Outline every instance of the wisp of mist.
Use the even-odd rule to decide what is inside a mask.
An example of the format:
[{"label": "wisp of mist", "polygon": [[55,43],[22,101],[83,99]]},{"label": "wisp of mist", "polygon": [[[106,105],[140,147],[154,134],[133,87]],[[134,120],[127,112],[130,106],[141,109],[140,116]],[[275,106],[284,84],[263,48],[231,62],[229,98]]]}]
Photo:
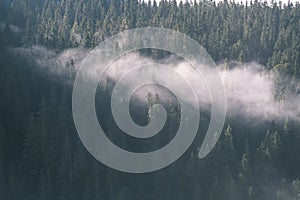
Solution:
[{"label": "wisp of mist", "polygon": [[[264,67],[254,62],[250,63],[235,63],[234,67],[227,67],[227,64],[223,64],[217,65],[218,71],[224,86],[227,102],[227,117],[243,116],[245,117],[265,119],[277,119],[282,120],[289,118],[295,120],[299,120],[300,116],[300,95],[287,90],[280,98],[276,95],[279,87],[278,80],[283,79],[282,75],[265,69]],[[144,65],[156,63],[163,64],[171,66],[174,70],[186,79],[193,83],[192,87],[198,98],[200,109],[205,111],[209,110],[211,101],[208,89],[205,82],[205,73],[199,76],[198,72],[187,62],[170,57],[159,61],[144,57],[136,53],[130,53],[113,62],[110,66],[104,66],[100,63],[96,63],[96,69],[89,69],[89,78],[98,78],[100,87],[106,87],[108,79],[115,82],[122,76],[133,68]],[[79,48],[66,50],[60,53],[53,52],[41,47],[33,47],[29,49],[18,48],[14,50],[32,56],[40,66],[57,75],[71,73],[67,67],[72,60],[76,71],[83,67],[89,67],[82,65],[83,60],[88,54],[88,50]],[[158,95],[161,101],[169,101],[170,96],[160,91],[155,91],[154,87],[149,86],[140,91],[136,94],[141,101],[147,101],[146,94]],[[170,82],[177,87],[185,98],[184,101],[190,102],[191,94],[186,93],[182,86],[171,77],[166,75],[165,82]],[[97,74],[97,69],[103,67],[107,68],[105,75]],[[153,83],[158,78],[153,72]],[[299,81],[297,83],[299,87]]]}]

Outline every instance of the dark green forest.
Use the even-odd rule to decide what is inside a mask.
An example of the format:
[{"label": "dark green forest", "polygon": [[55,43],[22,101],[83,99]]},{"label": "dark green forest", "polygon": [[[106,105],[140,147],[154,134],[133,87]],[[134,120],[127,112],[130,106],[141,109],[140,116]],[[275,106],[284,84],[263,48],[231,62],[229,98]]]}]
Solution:
[{"label": "dark green forest", "polygon": [[[212,152],[205,158],[199,160],[198,153],[203,137],[201,129],[195,141],[184,155],[176,162],[164,169],[146,174],[129,174],[110,169],[93,158],[81,143],[75,128],[72,115],[72,83],[74,79],[74,71],[70,70],[59,75],[51,73],[51,65],[46,68],[39,67],[40,63],[32,54],[24,53],[35,47],[42,47],[56,54],[71,48],[91,49],[107,38],[124,30],[140,27],[161,27],[179,31],[191,37],[204,47],[217,64],[230,65],[231,62],[244,63],[254,62],[264,66],[265,71],[283,75],[275,81],[277,86],[273,97],[280,102],[288,101],[283,95],[291,92],[299,96],[300,90],[300,3],[283,4],[274,2],[270,4],[256,1],[249,1],[245,4],[225,1],[218,3],[211,1],[179,2],[173,1],[104,0],[0,0],[0,176],[0,199],[6,200],[17,199],[39,200],[54,199],[128,200],[139,199],[147,200],[166,199],[184,200],[188,199],[223,200],[258,200],[262,199],[287,200],[300,199],[300,124],[299,117],[287,116],[283,118],[252,118],[247,120],[241,116],[233,116],[227,117],[222,135]],[[97,91],[98,105],[102,112],[97,114],[110,139],[120,146],[138,152],[145,144],[127,137],[114,137],[115,132],[121,133],[114,122],[110,109],[109,89]],[[169,118],[163,130],[167,136],[155,141],[156,148],[166,143],[178,127],[179,109],[175,102],[166,105]],[[147,124],[147,108],[160,98],[154,94],[148,94],[148,103],[139,108],[132,109],[133,115],[140,119],[138,123]],[[159,60],[169,55],[164,52],[148,50],[146,54]],[[65,66],[71,69],[80,64],[70,59]],[[201,120],[205,125],[209,120],[209,116],[204,115]]]}]

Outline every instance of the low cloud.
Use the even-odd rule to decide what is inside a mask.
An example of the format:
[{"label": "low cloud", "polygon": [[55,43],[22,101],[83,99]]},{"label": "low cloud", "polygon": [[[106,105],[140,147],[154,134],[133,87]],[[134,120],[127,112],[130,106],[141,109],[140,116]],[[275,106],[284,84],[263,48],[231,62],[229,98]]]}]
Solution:
[{"label": "low cloud", "polygon": [[[287,90],[279,96],[278,91],[281,86],[277,83],[284,78],[277,73],[265,70],[263,66],[253,62],[245,64],[236,62],[234,67],[229,68],[223,64],[217,66],[222,81],[225,89],[227,104],[227,117],[243,116],[252,118],[271,119],[280,119],[291,118],[299,120],[300,116],[300,95],[291,91],[293,90]],[[193,84],[193,89],[197,96],[200,104],[200,110],[207,110],[210,106],[211,99],[205,81],[192,66],[185,62],[176,60],[172,57],[158,61],[143,57],[135,53],[131,53],[126,55],[115,61],[112,65],[108,67],[103,76],[97,73],[100,68],[107,68],[101,63],[94,63],[95,68],[89,68],[89,77],[98,79],[102,76],[100,80],[99,85],[103,87],[107,87],[108,81],[116,82],[126,73],[138,66],[154,63],[158,63],[170,66],[179,74]],[[29,56],[33,57],[39,65],[58,75],[63,74],[74,73],[80,69],[82,62],[90,52],[85,49],[69,49],[59,53],[50,51],[43,47],[36,46],[29,49],[18,48],[14,50]],[[171,98],[170,93],[165,93],[160,90],[156,91],[155,87],[145,87],[136,94],[141,101],[147,101],[146,95],[150,92],[154,97],[157,93],[161,101],[170,101]],[[185,101],[191,102],[192,95],[183,89],[183,86],[178,83],[173,77],[166,74],[163,81],[170,82],[177,87]],[[159,78],[153,72],[153,83]],[[74,66],[71,72],[68,67],[71,62]],[[300,85],[298,80],[295,85]],[[201,75],[205,78],[205,73]],[[85,68],[90,66],[81,66]]]}]

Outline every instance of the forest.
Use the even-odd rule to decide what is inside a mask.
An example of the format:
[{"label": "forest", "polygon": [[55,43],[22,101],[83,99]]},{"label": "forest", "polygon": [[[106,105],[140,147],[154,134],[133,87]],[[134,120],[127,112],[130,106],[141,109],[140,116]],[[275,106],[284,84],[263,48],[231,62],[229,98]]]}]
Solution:
[{"label": "forest", "polygon": [[[249,1],[245,3],[225,1],[217,3],[209,0],[184,2],[173,0],[168,1],[118,0],[0,0],[0,184],[0,199],[49,200],[55,199],[128,200],[140,199],[147,200],[173,199],[180,200],[193,199],[222,200],[258,200],[263,199],[286,200],[300,200],[300,9],[300,3],[290,3]],[[142,27],[160,27],[175,30],[188,35],[204,47],[215,62],[225,70],[234,87],[242,91],[254,85],[253,94],[241,100],[244,104],[233,113],[229,108],[235,108],[234,94],[228,93],[228,113],[220,140],[209,155],[201,160],[198,156],[198,151],[210,118],[209,113],[201,116],[202,126],[196,139],[183,156],[171,165],[159,171],[143,174],[131,174],[117,171],[106,166],[96,160],[83,146],[77,134],[72,115],[72,90],[76,69],[80,64],[80,59],[85,57],[89,51],[111,36],[125,30]],[[97,102],[97,116],[109,139],[123,148],[136,152],[156,149],[169,142],[177,128],[180,115],[178,102],[171,96],[171,102],[165,103],[159,93],[148,93],[144,102],[131,106],[132,115],[137,124],[144,125],[149,123],[148,108],[155,103],[162,103],[166,108],[168,118],[160,138],[156,137],[144,142],[122,135],[122,131],[116,125],[110,109],[110,97],[111,89],[115,84],[114,80],[109,80],[110,87],[103,88],[99,86],[96,96]],[[169,53],[149,49],[136,54],[142,57],[150,57],[156,60],[165,60]],[[282,110],[278,113],[265,116],[260,113],[262,108],[271,110],[278,105]],[[265,96],[270,99],[267,103],[260,101]],[[258,66],[261,73],[251,72]]]}]

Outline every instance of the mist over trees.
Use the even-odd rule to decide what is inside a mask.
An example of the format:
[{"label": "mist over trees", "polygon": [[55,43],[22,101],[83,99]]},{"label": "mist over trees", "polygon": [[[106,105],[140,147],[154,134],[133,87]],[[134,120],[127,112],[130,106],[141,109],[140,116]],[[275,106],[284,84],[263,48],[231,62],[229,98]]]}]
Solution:
[{"label": "mist over trees", "polygon": [[121,31],[132,28],[149,26],[162,27],[177,30],[190,36],[206,48],[215,61],[224,60],[237,60],[243,62],[256,61],[271,68],[278,68],[299,75],[297,65],[300,61],[299,54],[299,19],[300,7],[299,3],[293,4],[272,3],[271,5],[254,1],[250,1],[244,5],[225,1],[217,4],[210,1],[204,1],[187,3],[172,1],[149,2],[134,0],[123,1],[115,0],[108,1],[104,0],[76,1],[70,0],[56,0],[22,1],[12,0],[5,16],[7,22],[23,29],[22,46],[30,46],[37,43],[50,48],[62,49],[81,46],[92,48],[108,37]]},{"label": "mist over trees", "polygon": [[[265,199],[290,199],[295,200],[300,198],[300,120],[289,116],[279,120],[271,118],[264,119],[235,116],[228,118],[220,140],[212,152],[204,159],[198,159],[198,151],[210,118],[205,115],[201,117],[201,128],[196,139],[188,151],[177,162],[163,170],[149,174],[133,175],[115,171],[101,164],[90,155],[79,140],[73,122],[71,108],[72,82],[75,76],[69,72],[78,64],[72,59],[68,60],[65,67],[67,71],[58,76],[49,73],[47,68],[36,67],[41,65],[34,56],[17,49],[25,49],[29,51],[35,46],[43,46],[54,52],[60,52],[69,48],[93,48],[106,38],[121,31],[139,27],[155,26],[177,30],[188,35],[203,45],[215,61],[223,64],[225,68],[231,68],[231,61],[244,62],[256,62],[265,66],[265,70],[283,75],[277,82],[274,98],[279,101],[285,102],[284,93],[292,92],[299,95],[300,57],[300,4],[262,3],[250,0],[246,5],[225,1],[217,4],[211,1],[189,2],[163,1],[113,0],[1,0],[0,5],[0,186],[0,199],[73,199],[115,199],[119,200],[146,199],[206,199],[211,200],[228,199],[246,199],[250,200]],[[110,139],[123,148],[138,152],[160,147],[171,140],[178,127],[179,107],[175,99],[167,104],[163,102],[167,110],[169,118],[160,135],[161,139],[155,138],[144,143],[122,135],[121,130],[115,124],[109,107],[111,87],[115,84],[113,80],[108,80],[106,89],[99,89],[96,95],[99,121]],[[144,125],[148,123],[147,110],[152,103],[161,101],[158,95],[149,93],[146,98],[148,102],[132,108],[132,114],[139,124]],[[160,59],[166,56],[163,52],[149,50],[144,54]],[[46,61],[47,56],[43,54]]]}]

